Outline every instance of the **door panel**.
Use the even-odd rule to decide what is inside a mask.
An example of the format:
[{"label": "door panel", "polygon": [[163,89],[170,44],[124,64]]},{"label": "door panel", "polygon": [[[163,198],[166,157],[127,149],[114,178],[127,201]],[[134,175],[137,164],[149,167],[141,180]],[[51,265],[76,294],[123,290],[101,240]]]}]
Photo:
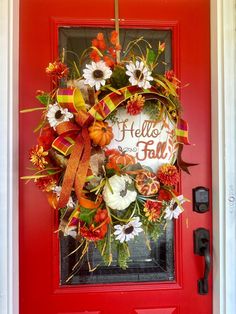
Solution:
[{"label": "door panel", "polygon": [[[92,313],[112,314],[129,313],[151,314],[155,313],[208,314],[212,313],[211,298],[211,278],[209,284],[209,294],[201,297],[197,292],[197,280],[203,275],[204,267],[202,258],[193,254],[193,230],[202,227],[211,230],[211,210],[203,215],[192,211],[192,204],[185,204],[185,212],[175,225],[174,253],[175,259],[175,281],[170,281],[137,283],[127,282],[112,284],[100,284],[60,286],[59,255],[58,235],[54,233],[57,222],[57,213],[50,209],[44,195],[32,184],[20,183],[20,298],[21,314],[49,314],[63,313],[67,314]],[[192,201],[192,189],[199,186],[211,187],[210,128],[209,26],[209,1],[201,0],[140,1],[128,0],[120,0],[121,28],[170,30],[172,34],[172,65],[183,85],[190,84],[181,90],[181,99],[184,109],[184,119],[188,121],[190,129],[190,140],[194,145],[187,147],[184,152],[184,158],[189,161],[199,163],[197,167],[191,168],[191,176],[182,173],[182,190],[184,195]],[[50,82],[43,69],[58,56],[59,30],[61,26],[101,27],[113,28],[114,8],[113,1],[97,0],[90,2],[51,0],[46,3],[40,0],[21,0],[20,19],[20,108],[37,107],[35,96],[36,90],[50,90]],[[25,169],[28,165],[28,149],[36,142],[32,131],[37,124],[40,114],[20,115],[20,167],[21,175],[25,175]]]}]

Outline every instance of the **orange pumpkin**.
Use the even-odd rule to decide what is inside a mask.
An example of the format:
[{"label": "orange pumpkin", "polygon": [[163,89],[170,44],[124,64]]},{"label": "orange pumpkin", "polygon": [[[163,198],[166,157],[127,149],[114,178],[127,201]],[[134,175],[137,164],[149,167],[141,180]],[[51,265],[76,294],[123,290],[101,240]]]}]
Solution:
[{"label": "orange pumpkin", "polygon": [[109,144],[111,141],[113,137],[112,127],[107,124],[109,123],[101,121],[97,121],[94,123],[88,128],[89,134],[90,137],[94,144],[98,145],[102,147],[103,147]]},{"label": "orange pumpkin", "polygon": [[135,164],[135,158],[132,156],[128,154],[125,154],[123,151],[122,153],[111,155],[110,160],[111,163],[114,163],[118,165],[120,165],[118,164],[126,166],[130,165]]}]

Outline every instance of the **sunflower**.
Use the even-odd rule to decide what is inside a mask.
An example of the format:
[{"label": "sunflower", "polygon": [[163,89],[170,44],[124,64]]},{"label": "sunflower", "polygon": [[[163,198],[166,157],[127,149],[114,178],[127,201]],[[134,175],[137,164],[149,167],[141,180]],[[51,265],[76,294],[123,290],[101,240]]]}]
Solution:
[{"label": "sunflower", "polygon": [[120,241],[122,243],[126,241],[128,241],[132,239],[141,232],[144,230],[141,227],[142,224],[139,217],[133,217],[131,220],[131,221],[124,225],[116,225],[114,226],[115,230],[114,234],[116,237],[115,239]]},{"label": "sunflower", "polygon": [[47,113],[46,116],[48,119],[50,126],[54,128],[55,131],[56,126],[63,122],[69,121],[72,117],[73,119],[73,114],[68,111],[68,109],[64,109],[61,107],[56,103],[52,105],[49,105],[49,108]]},{"label": "sunflower", "polygon": [[151,86],[150,81],[154,80],[153,79],[153,77],[151,75],[151,71],[146,67],[142,61],[136,61],[134,65],[133,61],[126,65],[127,70],[126,73],[130,78],[129,77],[129,81],[134,87],[134,85],[138,85],[141,88],[150,88]]},{"label": "sunflower", "polygon": [[167,206],[165,210],[165,214],[164,218],[168,220],[172,220],[173,218],[177,219],[179,215],[183,212],[183,209],[181,205],[185,202],[183,195],[180,195],[175,198],[172,199],[169,205],[170,206]]},{"label": "sunflower", "polygon": [[83,70],[83,75],[85,79],[85,84],[87,84],[91,86],[92,87],[96,86],[95,87],[97,91],[101,88],[100,87],[105,85],[106,79],[110,78],[112,74],[112,72],[109,67],[108,67],[104,61],[100,61],[98,62],[92,62],[91,64],[87,64],[86,67],[87,68]]}]

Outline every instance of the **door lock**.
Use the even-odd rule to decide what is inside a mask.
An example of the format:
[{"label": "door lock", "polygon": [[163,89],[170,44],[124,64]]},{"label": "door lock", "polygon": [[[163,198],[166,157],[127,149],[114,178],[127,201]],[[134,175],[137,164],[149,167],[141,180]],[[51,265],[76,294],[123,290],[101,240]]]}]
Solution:
[{"label": "door lock", "polygon": [[209,209],[209,189],[201,186],[200,186],[193,189],[193,210],[199,213],[204,213],[208,211]]},{"label": "door lock", "polygon": [[210,249],[210,235],[209,230],[208,230],[204,228],[199,228],[194,231],[194,253],[197,255],[202,256],[204,257],[205,265],[203,278],[198,279],[198,293],[202,295],[207,294],[208,292],[208,280],[210,269],[211,264]]}]

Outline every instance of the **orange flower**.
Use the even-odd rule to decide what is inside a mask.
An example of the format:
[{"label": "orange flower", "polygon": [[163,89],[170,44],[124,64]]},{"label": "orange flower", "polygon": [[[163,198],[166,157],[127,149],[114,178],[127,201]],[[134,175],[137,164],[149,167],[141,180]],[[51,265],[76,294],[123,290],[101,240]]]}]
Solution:
[{"label": "orange flower", "polygon": [[53,142],[56,137],[56,134],[52,127],[51,129],[49,126],[44,128],[43,127],[41,135],[39,136],[37,140],[38,140],[38,144],[44,148],[44,150],[49,150],[51,147],[52,142]]},{"label": "orange flower", "polygon": [[159,219],[161,214],[162,204],[158,202],[154,202],[149,200],[145,202],[144,208],[145,216],[147,217],[150,222],[155,222]]},{"label": "orange flower", "polygon": [[157,173],[157,177],[163,185],[172,186],[176,185],[179,181],[179,174],[177,169],[174,165],[168,164],[164,164],[159,168]]},{"label": "orange flower", "polygon": [[111,36],[110,41],[114,46],[117,42],[118,34],[115,30],[111,32]]},{"label": "orange flower", "polygon": [[48,67],[46,69],[46,73],[50,75],[58,78],[59,79],[60,79],[67,76],[69,72],[69,70],[67,66],[63,63],[59,61],[54,61],[53,63],[49,63]]},{"label": "orange flower", "polygon": [[139,114],[142,110],[145,102],[145,98],[141,95],[136,94],[133,96],[131,96],[129,101],[128,101],[126,106],[127,112],[128,113],[131,115],[135,115]]},{"label": "orange flower", "polygon": [[48,163],[47,159],[46,161],[46,157],[48,154],[48,152],[44,150],[43,146],[37,145],[31,149],[30,152],[30,160],[34,166],[35,166],[40,169],[45,169],[45,168]]},{"label": "orange flower", "polygon": [[[37,187],[41,190],[45,192],[50,192],[57,184],[58,177],[57,175],[55,176],[49,176],[42,178],[35,179],[35,183]],[[54,194],[55,196],[55,193]]]},{"label": "orange flower", "polygon": [[101,41],[103,40],[104,42],[104,37],[103,33],[99,33],[97,34],[97,38],[100,42]]},{"label": "orange flower", "polygon": [[110,57],[108,56],[104,56],[103,58],[105,62],[108,67],[113,67],[115,64],[114,60]]},{"label": "orange flower", "polygon": [[90,58],[95,62],[97,62],[101,60],[101,58],[98,53],[94,48],[90,54]]},{"label": "orange flower", "polygon": [[[158,193],[158,200],[161,201],[166,201],[166,202],[170,201],[173,197],[170,191],[162,189],[160,189]],[[176,194],[175,192],[172,193]]]},{"label": "orange flower", "polygon": [[164,76],[166,76],[164,77],[168,80],[173,84],[175,88],[178,88],[180,84],[180,82],[176,77],[173,70],[168,70],[170,71],[166,71]]},{"label": "orange flower", "polygon": [[108,49],[109,53],[110,54],[112,58],[116,58],[116,51],[113,47],[109,47]]},{"label": "orange flower", "polygon": [[164,52],[165,48],[165,42],[161,43],[159,41],[158,52],[160,53]]},{"label": "orange flower", "polygon": [[92,46],[96,47],[97,48],[102,51],[104,51],[106,48],[106,44],[105,42],[103,33],[98,33],[96,39],[93,39],[92,42]]}]

